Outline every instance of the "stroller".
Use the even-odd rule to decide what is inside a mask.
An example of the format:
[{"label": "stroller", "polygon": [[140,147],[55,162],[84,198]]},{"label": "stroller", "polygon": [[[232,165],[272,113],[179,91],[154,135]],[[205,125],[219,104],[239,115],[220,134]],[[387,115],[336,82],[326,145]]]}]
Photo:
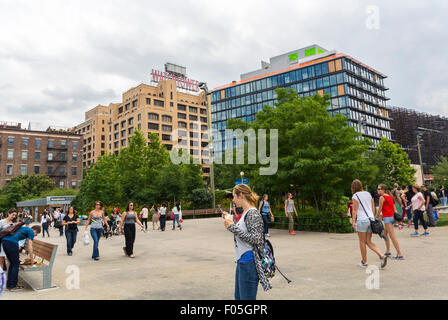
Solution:
[{"label": "stroller", "polygon": [[113,233],[112,222],[113,221],[109,220],[107,222],[109,226],[109,231],[106,225],[103,225],[103,235],[105,238],[106,239],[110,237],[112,237]]}]

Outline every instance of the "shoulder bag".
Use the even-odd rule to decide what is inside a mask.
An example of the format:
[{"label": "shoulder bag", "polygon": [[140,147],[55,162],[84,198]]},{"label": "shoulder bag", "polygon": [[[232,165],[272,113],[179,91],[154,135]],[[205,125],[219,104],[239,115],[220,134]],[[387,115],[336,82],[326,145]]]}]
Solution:
[{"label": "shoulder bag", "polygon": [[402,216],[395,211],[395,208],[392,208],[392,207],[388,201],[387,202],[386,198],[384,198],[386,203],[393,209],[394,213],[394,220],[398,221],[396,222],[401,222],[402,220]]},{"label": "shoulder bag", "polygon": [[382,238],[385,240],[386,239],[384,235],[383,234],[384,226],[382,222],[382,221],[377,218],[372,217],[369,217],[368,212],[367,212],[358,196],[355,194],[364,211],[368,217],[370,221],[372,232],[372,233],[377,234]]}]

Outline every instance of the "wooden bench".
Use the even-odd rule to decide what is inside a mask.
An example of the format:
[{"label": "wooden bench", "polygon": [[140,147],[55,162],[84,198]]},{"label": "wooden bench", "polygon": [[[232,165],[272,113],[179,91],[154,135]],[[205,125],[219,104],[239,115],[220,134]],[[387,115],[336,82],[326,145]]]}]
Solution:
[{"label": "wooden bench", "polygon": [[[20,271],[27,272],[33,272],[42,271],[43,274],[42,287],[36,288],[29,282],[27,281],[30,285],[35,291],[46,289],[55,288],[52,284],[52,272],[53,264],[55,259],[58,246],[45,242],[38,240],[33,240],[33,249],[34,257],[35,261],[41,260],[39,258],[43,259],[42,264],[26,265],[20,265]],[[24,253],[20,253],[21,261],[30,257]]]},{"label": "wooden bench", "polygon": [[195,216],[202,216],[215,215],[219,214],[220,216],[220,213],[218,209],[198,209],[194,210],[182,210],[182,217],[191,217],[195,218]]}]

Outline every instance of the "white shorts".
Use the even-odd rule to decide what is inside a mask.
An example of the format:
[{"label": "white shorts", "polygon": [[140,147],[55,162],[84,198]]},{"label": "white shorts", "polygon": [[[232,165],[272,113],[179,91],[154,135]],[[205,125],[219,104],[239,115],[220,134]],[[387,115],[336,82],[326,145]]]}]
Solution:
[{"label": "white shorts", "polygon": [[4,246],[0,245],[0,257],[6,257],[6,255],[3,249],[3,247]]}]

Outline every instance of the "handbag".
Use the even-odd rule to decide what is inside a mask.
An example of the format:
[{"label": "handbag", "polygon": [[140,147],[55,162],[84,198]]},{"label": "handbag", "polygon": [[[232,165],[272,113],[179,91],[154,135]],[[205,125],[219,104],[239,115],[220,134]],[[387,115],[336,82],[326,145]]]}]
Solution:
[{"label": "handbag", "polygon": [[371,217],[373,218],[370,218],[367,212],[362,203],[357,195],[356,196],[358,199],[358,201],[361,205],[364,211],[369,218],[372,231],[372,233],[377,234],[382,238],[385,240],[386,240],[385,236],[383,234],[384,226],[382,222],[382,221],[377,218]]}]

